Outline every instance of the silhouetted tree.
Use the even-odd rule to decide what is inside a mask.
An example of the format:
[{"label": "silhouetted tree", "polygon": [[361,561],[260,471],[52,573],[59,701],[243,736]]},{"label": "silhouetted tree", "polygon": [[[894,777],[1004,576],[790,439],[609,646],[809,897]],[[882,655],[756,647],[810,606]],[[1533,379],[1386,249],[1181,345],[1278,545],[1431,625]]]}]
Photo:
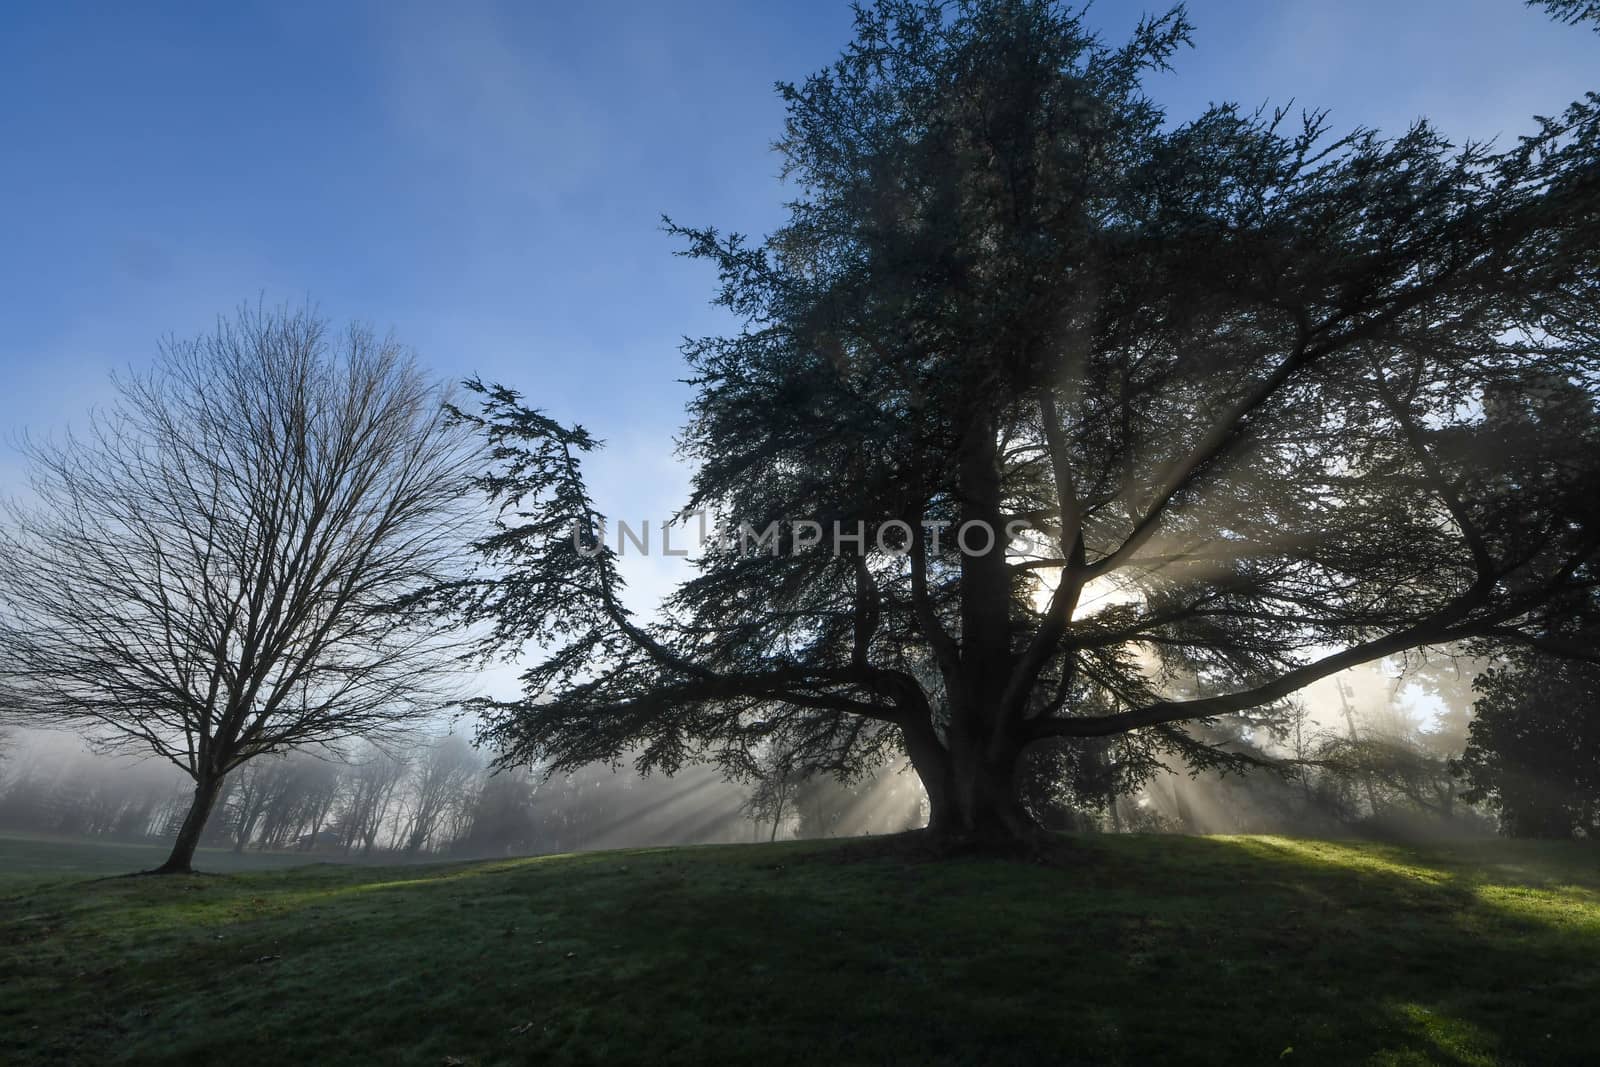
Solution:
[{"label": "silhouetted tree", "polygon": [[34,500],[10,505],[0,544],[0,681],[7,701],[34,722],[74,726],[101,742],[154,752],[181,768],[195,783],[193,802],[161,872],[187,871],[203,828],[229,772],[264,753],[394,730],[440,706],[443,650],[437,636],[394,606],[404,593],[444,578],[464,535],[461,501],[470,448],[444,415],[441,391],[424,379],[403,347],[356,326],[337,334],[309,312],[245,310],[194,341],[166,343],[153,370],[117,379],[118,401],[93,417],[88,435],[29,445]]},{"label": "silhouetted tree", "polygon": [[289,781],[286,764],[281,752],[247,762],[236,771],[227,807],[232,833],[234,853],[241,852],[254,834],[258,820],[270,805],[280,800],[286,792]]},{"label": "silhouetted tree", "polygon": [[397,793],[409,770],[409,761],[392,751],[369,744],[363,753],[356,757],[350,772],[346,804],[336,822],[343,852],[347,854],[358,847],[363,855],[370,854],[376,845],[378,837],[391,814]]},{"label": "silhouetted tree", "polygon": [[314,847],[343,785],[341,763],[303,752],[291,756],[287,786],[274,804],[264,813],[260,842],[263,848]]},{"label": "silhouetted tree", "polygon": [[463,739],[454,734],[433,741],[414,759],[412,776],[405,794],[406,814],[402,837],[406,854],[415,855],[433,840],[442,822],[470,797],[469,786],[480,767],[477,755]]},{"label": "silhouetted tree", "polygon": [[787,753],[774,750],[761,762],[759,771],[750,794],[743,805],[743,812],[758,828],[767,827],[767,841],[775,841],[783,824],[796,806],[796,795],[802,783],[802,773],[798,771]]},{"label": "silhouetted tree", "polygon": [[805,778],[794,788],[792,804],[796,820],[795,835],[800,838],[817,838],[855,836],[865,833],[891,833],[916,828],[922,824],[922,791],[909,767],[902,760],[897,766],[892,762],[872,773],[850,781],[841,781],[832,775],[818,774]]},{"label": "silhouetted tree", "polygon": [[1600,835],[1600,665],[1547,657],[1525,656],[1485,672],[1474,682],[1478,694],[1467,749],[1455,767],[1470,787],[1461,795],[1471,802],[1483,801],[1500,814],[1502,829],[1512,836],[1567,838],[1579,834],[1592,838]]},{"label": "silhouetted tree", "polygon": [[[782,91],[789,117],[779,147],[799,192],[785,224],[764,242],[669,225],[721,277],[720,303],[745,321],[742,331],[686,345],[696,392],[681,448],[697,466],[686,515],[703,509],[754,534],[712,544],[656,622],[639,622],[620,605],[616,555],[580,475],[593,438],[523,405],[515,392],[474,382],[484,407],[471,417],[497,451],[482,488],[504,508],[502,529],[477,545],[500,575],[440,592],[465,619],[493,621],[493,646],[553,650],[524,675],[526,699],[486,705],[485,737],[509,758],[569,769],[633,752],[642,770],[707,755],[735,773],[754,773],[756,753],[776,744],[807,770],[855,774],[904,750],[927,788],[934,830],[990,842],[1029,837],[1035,822],[1019,795],[1018,766],[1033,747],[1115,735],[1129,764],[1176,754],[1196,766],[1239,761],[1186,726],[1233,714],[1272,720],[1284,699],[1315,679],[1405,650],[1478,638],[1580,645],[1573,621],[1596,579],[1600,445],[1594,399],[1600,344],[1600,97],[1576,103],[1514,146],[1452,145],[1424,121],[1389,140],[1364,129],[1335,137],[1323,116],[1243,111],[1226,103],[1172,125],[1140,88],[1190,36],[1182,10],[1145,22],[1121,49],[1100,44],[1072,10],[1047,0],[988,0],[942,5],[883,0],[857,11],[855,40],[832,67]],[[1550,386],[1574,394],[1562,431],[1506,438],[1486,410],[1516,407]]]},{"label": "silhouetted tree", "polygon": [[1527,6],[1543,8],[1553,17],[1562,22],[1572,24],[1587,22],[1593,23],[1592,28],[1600,33],[1600,3],[1595,0],[1526,0]]},{"label": "silhouetted tree", "polygon": [[1465,655],[1445,655],[1427,658],[1406,667],[1404,679],[1437,701],[1441,706],[1431,727],[1422,733],[1420,740],[1428,753],[1446,760],[1460,756],[1465,749],[1474,700],[1473,681],[1489,664]]},{"label": "silhouetted tree", "polygon": [[537,786],[537,777],[525,768],[509,767],[495,773],[481,775],[479,786],[471,797],[471,816],[468,825],[455,843],[456,850],[467,855],[504,855],[533,853],[541,847],[534,797]]}]

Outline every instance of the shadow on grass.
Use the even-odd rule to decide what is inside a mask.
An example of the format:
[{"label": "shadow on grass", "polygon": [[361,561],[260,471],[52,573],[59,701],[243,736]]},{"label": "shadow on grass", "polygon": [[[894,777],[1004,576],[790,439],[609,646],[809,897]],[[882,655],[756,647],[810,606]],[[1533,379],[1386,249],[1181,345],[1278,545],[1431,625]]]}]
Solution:
[{"label": "shadow on grass", "polygon": [[0,1023],[16,1062],[68,1059],[271,1062],[375,1058],[397,1062],[728,1062],[1111,1063],[1192,1062],[1583,1063],[1600,1040],[1591,1006],[1600,1001],[1600,900],[1592,850],[1397,847],[1270,838],[1129,837],[1073,838],[1063,867],[972,859],[909,863],[894,841],[638,850],[425,867],[305,869],[201,879],[145,879],[72,887],[0,921]]},{"label": "shadow on grass", "polygon": [[[1427,1062],[1466,1064],[1592,1062],[1600,1037],[1592,1006],[1600,1003],[1600,850],[1581,843],[1476,842],[1407,846],[1270,837],[1221,837],[1195,840],[1195,845],[1233,851],[1250,859],[1263,905],[1254,928],[1268,938],[1313,929],[1316,935],[1303,944],[1298,965],[1285,970],[1285,980],[1301,986],[1308,980],[1354,991],[1357,1004],[1382,1011],[1371,1016],[1375,1031],[1405,1035],[1398,1048],[1369,1050],[1382,1062],[1405,1062],[1408,1054]],[[1285,892],[1300,898],[1299,908],[1271,903]]]}]

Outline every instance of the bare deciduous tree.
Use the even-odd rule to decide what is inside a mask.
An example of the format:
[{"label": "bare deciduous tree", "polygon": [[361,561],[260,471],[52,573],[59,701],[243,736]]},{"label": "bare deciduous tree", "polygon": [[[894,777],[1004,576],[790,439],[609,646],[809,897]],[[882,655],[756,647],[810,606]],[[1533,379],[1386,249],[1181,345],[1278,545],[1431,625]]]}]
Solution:
[{"label": "bare deciduous tree", "polygon": [[409,771],[409,762],[394,753],[369,745],[366,752],[358,758],[351,779],[349,796],[339,820],[339,830],[343,851],[347,855],[358,846],[362,855],[369,855],[375,847],[379,833],[390,816],[396,793]]},{"label": "bare deciduous tree", "polygon": [[442,823],[467,796],[469,787],[481,766],[476,754],[466,741],[451,734],[430,744],[418,762],[410,793],[404,831],[401,836],[406,854],[414,856],[435,837]]},{"label": "bare deciduous tree", "polygon": [[33,501],[9,504],[0,546],[0,694],[29,721],[78,728],[103,743],[153,752],[179,766],[195,780],[194,801],[162,872],[185,872],[227,774],[260,754],[401,730],[449,699],[449,656],[436,634],[398,606],[409,589],[448,577],[467,520],[462,489],[471,447],[444,412],[442,391],[424,377],[405,348],[358,325],[339,332],[311,311],[245,309],[194,341],[167,341],[153,370],[116,379],[117,399],[81,436],[24,445],[32,468]]}]

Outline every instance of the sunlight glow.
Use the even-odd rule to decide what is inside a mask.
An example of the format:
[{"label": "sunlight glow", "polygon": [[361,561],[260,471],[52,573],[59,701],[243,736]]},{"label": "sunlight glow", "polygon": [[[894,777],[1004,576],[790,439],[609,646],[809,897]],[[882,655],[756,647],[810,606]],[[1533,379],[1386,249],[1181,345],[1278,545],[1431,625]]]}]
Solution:
[{"label": "sunlight glow", "polygon": [[[1142,596],[1138,589],[1122,584],[1111,577],[1092,579],[1085,585],[1071,618],[1075,621],[1085,619],[1106,608],[1118,605],[1141,603]],[[1055,568],[1033,571],[1034,588],[1031,598],[1033,608],[1041,613],[1046,610],[1060,580],[1062,570]]]}]

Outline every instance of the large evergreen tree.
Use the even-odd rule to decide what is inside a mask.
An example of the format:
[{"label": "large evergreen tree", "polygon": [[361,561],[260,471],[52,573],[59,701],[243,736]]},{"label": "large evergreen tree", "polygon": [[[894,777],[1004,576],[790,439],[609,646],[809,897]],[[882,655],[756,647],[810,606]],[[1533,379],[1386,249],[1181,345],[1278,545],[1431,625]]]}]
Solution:
[{"label": "large evergreen tree", "polygon": [[1465,753],[1453,766],[1470,787],[1462,796],[1472,802],[1484,801],[1500,815],[1502,830],[1512,836],[1567,838],[1580,834],[1592,838],[1600,834],[1600,665],[1569,659],[1519,655],[1513,662],[1486,671],[1474,683],[1479,695]]},{"label": "large evergreen tree", "polygon": [[[844,776],[904,750],[927,787],[935,829],[985,839],[1016,839],[1034,828],[1016,780],[1023,756],[1039,744],[1116,736],[1106,775],[1128,777],[1171,753],[1202,762],[1235,758],[1184,727],[1226,715],[1260,716],[1313,679],[1410,648],[1482,638],[1579,646],[1600,540],[1594,441],[1600,294],[1600,101],[1591,95],[1514,145],[1452,144],[1422,121],[1398,136],[1332,132],[1326,117],[1215,107],[1173,124],[1140,89],[1189,39],[1182,9],[1144,22],[1124,47],[1106,47],[1063,5],[1042,0],[930,4],[883,0],[858,12],[854,39],[837,63],[799,85],[780,86],[789,114],[779,148],[798,193],[784,225],[760,244],[710,229],[669,228],[721,273],[720,299],[745,328],[686,345],[696,390],[681,450],[697,467],[688,507],[779,534],[754,552],[747,538],[709,547],[658,621],[640,622],[621,607],[615,556],[581,480],[580,457],[596,443],[488,385],[475,420],[499,449],[483,487],[506,507],[503,530],[479,546],[496,569],[446,597],[467,618],[492,620],[496,648],[539,643],[549,654],[526,673],[527,699],[487,707],[489,740],[511,757],[572,767],[633,752],[646,770],[708,755],[744,771],[767,746]],[[1526,433],[1507,448],[1495,425],[1551,388],[1564,392],[1566,433]]]}]

